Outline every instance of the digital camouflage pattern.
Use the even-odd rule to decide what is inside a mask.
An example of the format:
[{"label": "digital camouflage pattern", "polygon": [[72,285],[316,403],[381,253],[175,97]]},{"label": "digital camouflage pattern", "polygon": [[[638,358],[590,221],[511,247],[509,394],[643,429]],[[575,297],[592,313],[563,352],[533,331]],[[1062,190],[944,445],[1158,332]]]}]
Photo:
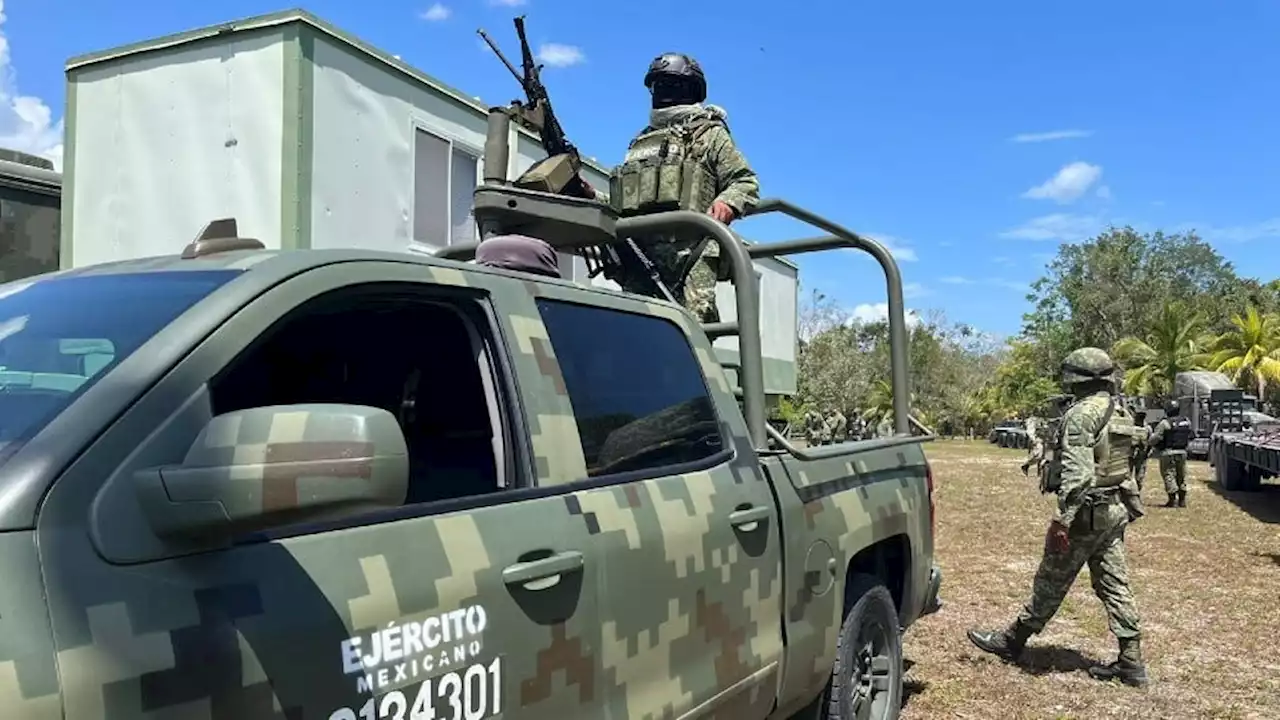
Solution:
[{"label": "digital camouflage pattern", "polygon": [[832,432],[832,438],[833,442],[840,443],[845,442],[849,439],[847,418],[837,409],[832,409],[828,415],[827,420]]},{"label": "digital camouflage pattern", "polygon": [[[757,459],[725,373],[691,315],[668,303],[439,259],[359,250],[231,252],[199,259],[156,258],[71,270],[56,275],[233,268],[246,271],[177,321],[218,323],[190,357],[228,357],[254,337],[241,331],[256,315],[241,308],[283,303],[278,312],[330,288],[370,282],[418,282],[486,296],[521,400],[508,406],[529,444],[529,481],[544,489],[538,494],[396,511],[375,523],[312,527],[230,546],[195,545],[157,538],[139,501],[135,469],[180,464],[211,417],[208,399],[191,373],[173,373],[127,407],[89,446],[69,449],[66,470],[20,489],[0,474],[0,489],[19,501],[0,514],[0,619],[0,704],[13,719],[103,720],[146,718],[318,718],[322,720],[399,717],[431,707],[439,717],[461,717],[457,689],[486,687],[484,715],[538,720],[588,716],[639,720],[705,711],[712,718],[764,718],[774,706],[797,708],[818,694],[829,677],[844,607],[845,569],[884,554],[904,628],[927,610],[932,546],[923,450],[915,443],[803,461],[787,456]],[[613,484],[583,483],[587,469],[559,362],[535,302],[540,297],[646,314],[673,323],[689,336],[734,454],[707,470]],[[233,454],[249,464],[275,456],[272,445],[307,441],[312,423],[253,415]],[[320,480],[272,474],[266,462],[238,484],[258,488],[242,496],[302,503]],[[313,436],[319,473],[337,461],[328,440],[361,434],[330,428]],[[132,389],[122,364],[92,388]],[[38,518],[13,513],[26,496],[43,497]],[[382,449],[354,448],[346,458],[383,456]],[[379,446],[382,434],[370,421],[363,434]]]},{"label": "digital camouflage pattern", "polygon": [[[692,104],[650,110],[650,123],[631,141],[624,164],[633,157],[638,142],[660,130],[683,124],[703,123],[690,152],[714,184],[714,191],[698,203],[694,210],[705,213],[715,201],[726,203],[740,217],[761,198],[758,177],[734,142],[727,125],[727,112],[715,105]],[[726,272],[719,267],[719,246],[714,240],[697,238],[647,237],[634,239],[637,244],[658,269],[668,287],[691,313],[705,323],[718,322],[719,316],[715,301],[716,280],[726,279]],[[646,293],[650,291],[648,279],[623,277],[614,279],[624,291]],[[703,247],[685,278],[678,277],[678,272],[700,243]],[[621,202],[616,190],[610,196],[615,204]]]}]

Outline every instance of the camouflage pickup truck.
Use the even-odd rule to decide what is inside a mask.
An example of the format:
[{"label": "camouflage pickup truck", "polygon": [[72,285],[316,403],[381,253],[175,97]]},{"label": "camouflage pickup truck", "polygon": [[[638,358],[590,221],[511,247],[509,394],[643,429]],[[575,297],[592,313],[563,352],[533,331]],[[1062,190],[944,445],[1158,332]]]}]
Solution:
[{"label": "camouflage pickup truck", "polygon": [[[937,607],[940,576],[933,562],[934,487],[919,437],[908,434],[901,283],[887,251],[855,236],[747,248],[710,217],[674,214],[616,222],[616,233],[645,224],[689,225],[713,233],[733,264],[738,320],[705,329],[675,304],[439,257],[356,250],[268,251],[221,222],[179,256],[124,261],[42,275],[0,286],[0,704],[5,720],[120,720],[142,718],[464,719],[898,717],[902,688],[901,632]],[[841,245],[874,250],[890,277],[897,436],[806,450],[795,448],[764,422],[756,282],[748,254],[791,253]],[[734,378],[714,359],[710,336],[737,332],[743,354]],[[499,200],[537,204],[537,196],[498,186]],[[801,212],[775,200],[764,209]]]}]

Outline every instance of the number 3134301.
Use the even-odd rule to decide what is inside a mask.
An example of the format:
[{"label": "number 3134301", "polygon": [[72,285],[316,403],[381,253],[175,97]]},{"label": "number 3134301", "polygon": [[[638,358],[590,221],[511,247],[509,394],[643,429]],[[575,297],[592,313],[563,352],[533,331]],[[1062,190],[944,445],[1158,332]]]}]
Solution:
[{"label": "number 3134301", "polygon": [[394,690],[376,698],[370,698],[357,710],[348,707],[340,708],[329,715],[329,720],[479,720],[501,712],[501,658],[496,658],[487,665],[474,664],[461,671],[456,671],[422,681],[416,689]]}]

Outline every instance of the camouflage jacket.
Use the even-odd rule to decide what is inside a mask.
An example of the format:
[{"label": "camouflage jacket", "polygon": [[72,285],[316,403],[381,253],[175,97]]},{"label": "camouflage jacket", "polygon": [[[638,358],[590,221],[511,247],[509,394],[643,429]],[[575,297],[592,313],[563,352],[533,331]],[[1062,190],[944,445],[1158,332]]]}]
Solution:
[{"label": "camouflage jacket", "polygon": [[1097,474],[1095,450],[1111,396],[1105,390],[1081,398],[1067,410],[1061,420],[1060,444],[1055,449],[1061,466],[1060,485],[1057,491],[1058,501],[1058,512],[1055,520],[1068,528],[1086,503],[1088,491],[1094,488]]}]

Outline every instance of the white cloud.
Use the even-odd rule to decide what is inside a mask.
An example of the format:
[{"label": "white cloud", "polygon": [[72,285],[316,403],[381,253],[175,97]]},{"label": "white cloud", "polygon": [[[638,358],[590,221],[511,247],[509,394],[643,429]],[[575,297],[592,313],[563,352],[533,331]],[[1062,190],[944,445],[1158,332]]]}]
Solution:
[{"label": "white cloud", "polygon": [[1082,196],[1102,176],[1102,167],[1084,162],[1077,161],[1064,166],[1051,178],[1042,184],[1026,191],[1022,197],[1033,199],[1050,199],[1062,204],[1070,203]]},{"label": "white cloud", "polygon": [[544,43],[538,48],[537,59],[549,66],[556,67],[565,67],[579,64],[585,61],[585,56],[581,49],[575,46],[553,43]]},{"label": "white cloud", "polygon": [[0,146],[49,158],[57,170],[61,171],[63,156],[63,119],[53,120],[52,109],[39,97],[21,95],[16,80],[16,72],[12,66],[8,36],[4,28],[7,18],[4,13],[4,1],[0,0]]},{"label": "white cloud", "polygon": [[496,6],[513,7],[522,6],[527,4],[527,0],[490,0],[490,4]]},{"label": "white cloud", "polygon": [[[888,317],[888,303],[864,303],[856,306],[852,312],[851,320],[864,323],[886,322]],[[921,319],[919,312],[912,309],[905,309],[904,316],[908,327],[914,327],[920,323]]]},{"label": "white cloud", "polygon": [[1033,143],[1057,140],[1081,138],[1092,136],[1092,131],[1071,129],[1069,130],[1061,130],[1037,133],[1026,133],[1016,135],[1009,139],[1012,143]]},{"label": "white cloud", "polygon": [[1254,223],[1229,226],[1198,225],[1190,223],[1183,223],[1172,229],[1176,232],[1194,232],[1201,237],[1209,241],[1228,242],[1247,242],[1256,240],[1280,238],[1280,217]]},{"label": "white cloud", "polygon": [[1000,278],[994,278],[974,279],[962,276],[948,276],[940,279],[940,281],[947,284],[968,286],[975,285],[985,285],[1004,288],[1019,291],[1024,291],[1028,289],[1028,283]]},{"label": "white cloud", "polygon": [[876,234],[866,236],[878,242],[884,246],[896,260],[903,262],[914,262],[919,259],[914,249],[909,246],[903,241],[893,236]]},{"label": "white cloud", "polygon": [[442,4],[437,2],[418,16],[424,20],[434,22],[443,21],[451,16],[451,9]]},{"label": "white cloud", "polygon": [[1101,231],[1103,224],[1098,217],[1058,213],[1034,218],[1020,226],[1000,233],[1001,238],[1041,241],[1076,242],[1087,239]]},{"label": "white cloud", "polygon": [[920,283],[912,282],[903,284],[903,292],[904,298],[916,298],[925,296],[932,293]]}]

